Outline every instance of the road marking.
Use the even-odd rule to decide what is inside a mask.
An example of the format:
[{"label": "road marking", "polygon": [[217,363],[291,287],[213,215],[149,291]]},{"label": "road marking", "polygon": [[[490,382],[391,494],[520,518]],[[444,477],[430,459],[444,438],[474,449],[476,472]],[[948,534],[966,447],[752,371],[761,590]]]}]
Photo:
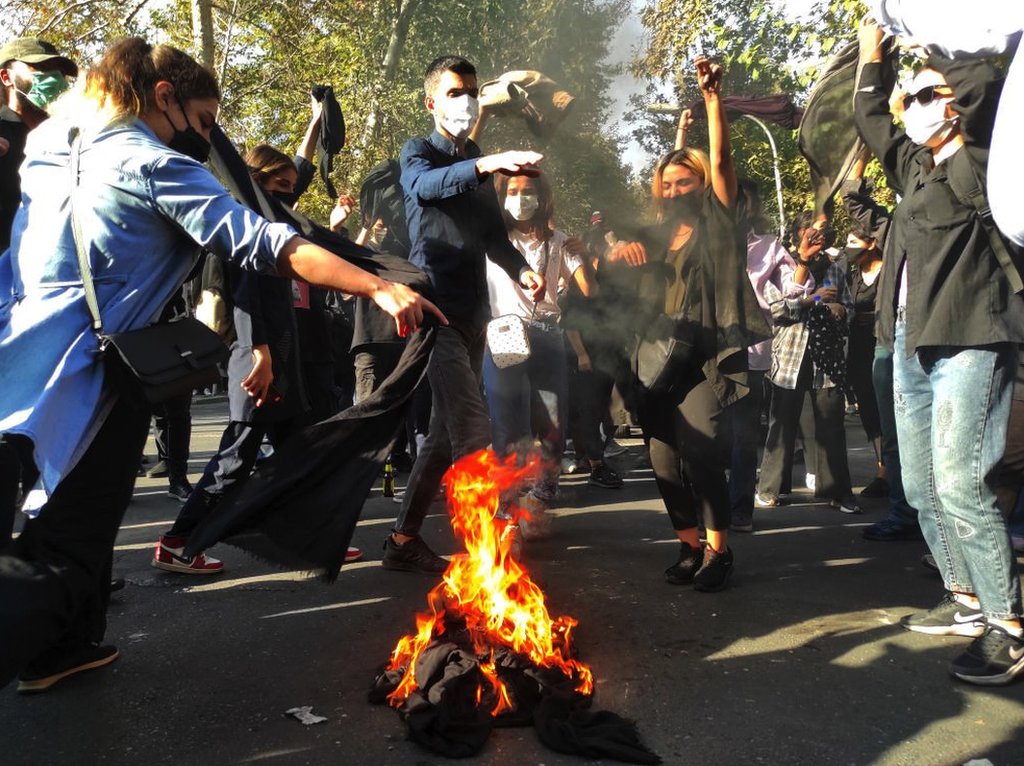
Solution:
[{"label": "road marking", "polygon": [[267,619],[286,616],[291,616],[331,610],[375,604],[391,600],[392,597],[379,597],[349,602],[340,602],[321,606],[282,612],[263,616],[259,619]]}]

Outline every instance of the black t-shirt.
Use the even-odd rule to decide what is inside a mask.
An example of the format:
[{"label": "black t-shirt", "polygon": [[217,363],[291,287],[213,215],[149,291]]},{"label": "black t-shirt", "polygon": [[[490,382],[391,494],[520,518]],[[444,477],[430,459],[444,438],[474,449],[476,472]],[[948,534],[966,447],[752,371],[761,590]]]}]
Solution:
[{"label": "black t-shirt", "polygon": [[25,156],[24,151],[28,129],[16,114],[7,107],[0,107],[0,137],[7,140],[10,146],[6,154],[0,156],[0,253],[6,251],[10,244],[12,226],[15,213],[20,203],[21,196],[19,170]]}]

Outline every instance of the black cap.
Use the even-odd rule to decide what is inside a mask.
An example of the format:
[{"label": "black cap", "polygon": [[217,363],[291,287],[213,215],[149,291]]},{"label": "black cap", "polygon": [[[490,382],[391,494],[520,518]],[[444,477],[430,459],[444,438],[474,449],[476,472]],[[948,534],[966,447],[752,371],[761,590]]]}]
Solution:
[{"label": "black cap", "polygon": [[35,66],[47,63],[51,63],[66,75],[74,77],[78,75],[78,66],[69,59],[61,55],[53,45],[36,38],[16,38],[4,44],[0,51],[0,67],[12,61],[19,61]]}]

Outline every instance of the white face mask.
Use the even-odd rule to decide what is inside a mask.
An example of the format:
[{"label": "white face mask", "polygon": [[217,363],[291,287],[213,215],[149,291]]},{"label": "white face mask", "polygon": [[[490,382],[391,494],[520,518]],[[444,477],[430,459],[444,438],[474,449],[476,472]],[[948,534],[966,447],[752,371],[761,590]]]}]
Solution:
[{"label": "white face mask", "polygon": [[437,99],[443,106],[440,111],[441,115],[439,121],[442,127],[451,135],[456,138],[463,138],[467,136],[476,122],[479,115],[479,100],[468,94],[463,94],[460,97]]},{"label": "white face mask", "polygon": [[946,116],[946,106],[949,100],[941,99],[936,99],[926,105],[922,105],[916,102],[906,109],[903,115],[904,126],[908,137],[915,143],[919,145],[926,145],[934,139],[944,130],[951,130],[958,120]]},{"label": "white face mask", "polygon": [[535,195],[526,194],[507,196],[505,202],[505,209],[515,220],[521,222],[531,220],[538,209],[539,205],[538,197]]}]

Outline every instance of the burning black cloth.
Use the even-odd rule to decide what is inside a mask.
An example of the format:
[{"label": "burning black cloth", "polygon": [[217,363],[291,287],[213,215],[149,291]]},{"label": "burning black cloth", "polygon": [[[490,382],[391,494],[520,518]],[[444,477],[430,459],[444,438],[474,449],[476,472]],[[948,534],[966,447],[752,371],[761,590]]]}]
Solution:
[{"label": "burning black cloth", "polygon": [[[635,723],[608,711],[589,711],[592,698],[575,692],[574,683],[557,669],[539,667],[524,656],[505,648],[497,649],[491,658],[477,658],[465,630],[445,630],[444,640],[437,639],[421,653],[412,671],[418,686],[398,709],[411,739],[432,752],[449,758],[469,757],[479,752],[494,727],[533,726],[540,741],[554,751],[595,759],[606,758],[637,764],[661,764],[661,759],[642,744]],[[488,712],[495,707],[496,698],[489,682],[480,669],[480,661],[493,659],[499,678],[507,688],[514,708],[493,718]],[[372,704],[386,704],[388,695],[396,689],[407,671],[400,669],[378,673],[368,696]]]},{"label": "burning black cloth", "polygon": [[337,193],[330,179],[334,156],[344,148],[346,135],[346,127],[342,111],[331,86],[317,85],[310,90],[313,98],[322,103],[321,129],[317,141],[317,151],[320,173],[330,198],[337,198]]},{"label": "burning black cloth", "polygon": [[[808,162],[815,195],[815,212],[831,212],[831,201],[846,178],[864,144],[857,131],[854,120],[854,92],[858,68],[859,44],[855,41],[843,47],[829,62],[820,78],[812,90],[799,123],[798,136],[798,148]],[[886,84],[894,83],[896,75],[895,61],[891,40],[887,48],[884,68]]]},{"label": "burning black cloth", "polygon": [[[277,565],[315,570],[330,582],[339,572],[359,514],[405,416],[405,406],[425,372],[436,331],[431,324],[412,334],[395,370],[367,400],[292,436],[269,460],[263,462],[250,481],[234,492],[229,492],[189,538],[190,556],[222,540]],[[423,293],[430,286],[422,272],[400,257],[373,253],[316,224],[267,195],[253,183],[239,154],[220,130],[214,128],[211,163],[228,190],[237,199],[270,220],[291,223],[306,238],[326,248],[347,261],[388,280],[405,283]]]}]

